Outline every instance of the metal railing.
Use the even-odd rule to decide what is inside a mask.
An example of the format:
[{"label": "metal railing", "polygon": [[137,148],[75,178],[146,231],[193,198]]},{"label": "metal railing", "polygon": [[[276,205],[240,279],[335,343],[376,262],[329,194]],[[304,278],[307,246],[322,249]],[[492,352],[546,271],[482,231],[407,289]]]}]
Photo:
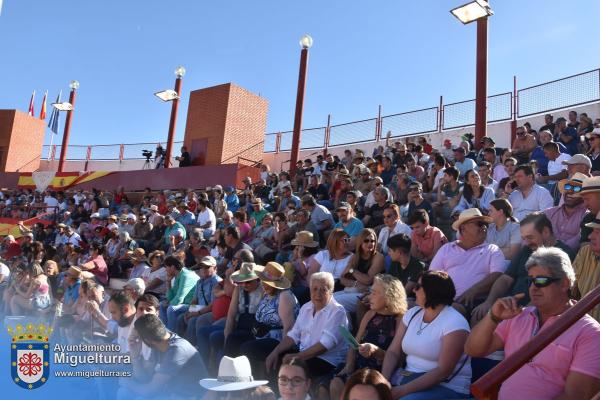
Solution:
[{"label": "metal railing", "polygon": [[[392,132],[392,138],[440,132],[447,130],[471,126],[475,124],[475,99],[445,104],[441,98],[439,106],[417,110],[386,115],[381,115],[381,105],[377,117],[334,125],[329,124],[332,116],[328,116],[328,126],[303,129],[301,133],[300,150],[325,148],[380,140],[385,138],[388,131]],[[489,123],[511,120],[562,109],[600,101],[600,68],[544,83],[520,89],[516,88],[516,77],[513,91],[489,96],[487,103],[487,118]],[[145,143],[88,145],[70,145],[67,154],[67,160],[120,160],[143,159],[141,153],[144,149],[153,151],[158,142]],[[293,131],[266,133],[263,152],[268,153],[286,152],[291,150]],[[60,152],[60,145],[43,146],[42,160],[56,160]],[[179,147],[183,142],[175,142],[175,147]]]}]

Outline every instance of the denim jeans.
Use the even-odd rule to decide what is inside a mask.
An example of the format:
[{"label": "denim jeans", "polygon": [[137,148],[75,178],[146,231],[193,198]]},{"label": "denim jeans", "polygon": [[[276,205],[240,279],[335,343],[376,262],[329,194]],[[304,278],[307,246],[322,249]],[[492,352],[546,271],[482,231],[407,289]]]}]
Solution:
[{"label": "denim jeans", "polygon": [[[425,390],[411,393],[405,396],[401,397],[401,400],[432,400],[449,399],[447,400],[456,399],[468,399],[471,395],[456,392],[439,384]],[[403,377],[400,384],[406,384],[425,374],[423,373],[415,373],[411,375]]]}]

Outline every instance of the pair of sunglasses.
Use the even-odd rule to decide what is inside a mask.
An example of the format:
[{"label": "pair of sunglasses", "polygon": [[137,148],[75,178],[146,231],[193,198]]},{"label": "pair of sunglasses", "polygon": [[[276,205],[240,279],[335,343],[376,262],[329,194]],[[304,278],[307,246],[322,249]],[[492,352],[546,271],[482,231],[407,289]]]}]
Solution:
[{"label": "pair of sunglasses", "polygon": [[582,186],[577,185],[573,185],[569,183],[568,183],[564,185],[564,190],[567,191],[572,191],[575,193],[577,193],[581,191],[582,190]]},{"label": "pair of sunglasses", "polygon": [[545,276],[539,276],[537,277],[528,277],[527,279],[527,283],[528,287],[530,287],[532,283],[534,285],[538,288],[542,288],[546,287],[555,282],[557,282],[561,280],[560,278],[549,277]]}]

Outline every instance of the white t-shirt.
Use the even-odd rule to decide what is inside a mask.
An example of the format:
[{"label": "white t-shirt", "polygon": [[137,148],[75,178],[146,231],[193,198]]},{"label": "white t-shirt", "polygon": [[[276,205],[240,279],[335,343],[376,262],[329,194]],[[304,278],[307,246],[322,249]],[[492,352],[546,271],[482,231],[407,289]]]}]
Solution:
[{"label": "white t-shirt", "polygon": [[208,229],[216,230],[216,218],[214,213],[211,209],[207,207],[204,211],[200,212],[198,215],[197,221],[200,226],[207,224],[208,222],[212,223]]},{"label": "white t-shirt", "polygon": [[[549,176],[554,175],[559,173],[563,170],[567,170],[567,166],[562,164],[563,161],[567,161],[570,160],[571,156],[570,155],[565,153],[561,153],[554,161],[550,160],[547,167]],[[551,184],[555,183],[557,182],[553,180],[547,182]]]},{"label": "white t-shirt", "polygon": [[345,258],[337,260],[331,260],[328,250],[322,250],[315,255],[315,261],[319,263],[320,267],[320,272],[329,272],[333,275],[334,279],[339,279],[341,276],[349,261],[352,256],[352,254],[347,255]]},{"label": "white t-shirt", "polygon": [[58,207],[59,205],[59,203],[57,199],[51,196],[47,196],[44,198],[44,202],[48,207],[46,211],[48,213],[52,213],[57,212],[57,209],[52,207]]},{"label": "white t-shirt", "polygon": [[[442,340],[445,335],[461,330],[470,332],[469,324],[461,314],[450,306],[446,306],[435,319],[428,324],[423,322],[424,310],[417,306],[409,310],[403,317],[403,323],[407,328],[402,343],[402,348],[406,356],[406,370],[418,373],[427,372],[437,367],[442,347]],[[463,362],[467,356],[463,354],[451,375],[461,368],[449,383],[441,382],[440,385],[460,393],[469,393],[472,372],[469,359],[463,364]]]},{"label": "white t-shirt", "polygon": [[382,253],[386,256],[388,249],[387,242],[390,237],[393,236],[404,233],[410,237],[412,233],[412,229],[408,225],[404,223],[400,220],[398,220],[394,228],[390,233],[390,227],[384,226],[379,233],[378,241],[381,245]]}]

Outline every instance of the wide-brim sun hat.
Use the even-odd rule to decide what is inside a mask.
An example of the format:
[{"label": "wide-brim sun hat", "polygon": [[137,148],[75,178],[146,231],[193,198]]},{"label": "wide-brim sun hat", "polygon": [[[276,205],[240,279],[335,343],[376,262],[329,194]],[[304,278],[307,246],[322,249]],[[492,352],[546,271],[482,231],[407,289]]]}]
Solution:
[{"label": "wide-brim sun hat", "polygon": [[213,391],[226,392],[244,390],[268,384],[268,380],[254,380],[252,373],[249,359],[245,356],[233,358],[227,356],[223,356],[220,362],[218,374],[217,378],[208,378],[198,381],[203,388]]},{"label": "wide-brim sun hat", "polygon": [[262,271],[258,273],[259,278],[263,283],[275,288],[283,290],[287,289],[291,287],[291,282],[285,276],[285,270],[283,266],[276,262],[268,262]]},{"label": "wide-brim sun hat", "polygon": [[484,216],[479,209],[475,208],[471,208],[465,210],[460,213],[459,217],[452,225],[452,230],[458,231],[462,224],[476,220],[481,220],[489,223],[493,222],[492,218],[488,216]]},{"label": "wide-brim sun hat", "polygon": [[581,173],[577,172],[572,177],[560,180],[557,185],[560,192],[564,194],[565,192],[565,188],[564,190],[565,185],[569,183],[570,184],[574,186],[578,186],[582,187],[583,183],[584,180],[588,178],[587,176]]},{"label": "wide-brim sun hat", "polygon": [[301,232],[297,232],[295,238],[290,243],[294,246],[315,247],[319,247],[319,243],[318,242],[314,240],[314,235],[309,231],[299,231]]},{"label": "wide-brim sun hat", "polygon": [[585,137],[589,139],[593,136],[592,135],[600,136],[600,128],[596,128],[591,132],[586,133]]},{"label": "wide-brim sun hat", "polygon": [[575,194],[580,196],[581,195],[587,193],[595,193],[600,192],[600,176],[595,176],[591,177],[587,177],[582,183],[582,188],[580,192]]},{"label": "wide-brim sun hat", "polygon": [[231,280],[238,283],[246,282],[259,279],[257,273],[263,271],[264,267],[251,262],[243,262],[239,270],[231,274]]},{"label": "wide-brim sun hat", "polygon": [[600,213],[598,213],[594,219],[590,222],[585,224],[586,227],[593,229],[600,229]]}]

